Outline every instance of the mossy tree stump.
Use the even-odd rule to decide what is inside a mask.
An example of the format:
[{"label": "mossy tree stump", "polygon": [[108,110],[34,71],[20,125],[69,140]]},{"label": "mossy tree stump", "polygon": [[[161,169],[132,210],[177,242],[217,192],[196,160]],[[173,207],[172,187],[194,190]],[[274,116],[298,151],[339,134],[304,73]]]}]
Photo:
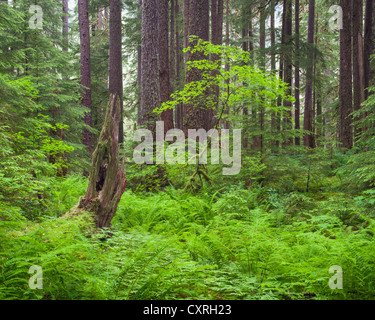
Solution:
[{"label": "mossy tree stump", "polygon": [[119,156],[119,123],[122,121],[120,101],[117,95],[111,95],[109,103],[107,107],[105,119],[97,144],[92,157],[92,163],[89,177],[89,181],[85,196],[81,198],[79,203],[76,209],[93,213],[95,218],[95,223],[97,228],[103,228],[110,227],[112,219],[117,209],[118,204],[125,189],[127,180],[124,168],[124,157],[121,166]]}]

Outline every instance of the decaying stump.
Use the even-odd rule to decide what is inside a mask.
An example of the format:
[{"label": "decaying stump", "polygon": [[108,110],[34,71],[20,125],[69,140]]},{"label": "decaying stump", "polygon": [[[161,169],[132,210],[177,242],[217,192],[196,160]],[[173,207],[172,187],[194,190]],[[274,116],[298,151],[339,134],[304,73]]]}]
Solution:
[{"label": "decaying stump", "polygon": [[117,207],[125,188],[127,181],[124,168],[124,157],[120,167],[118,138],[119,130],[119,122],[122,121],[121,115],[120,102],[119,97],[111,95],[110,101],[107,108],[104,124],[98,140],[97,145],[92,157],[92,162],[88,185],[85,196],[81,198],[78,205],[75,209],[79,211],[86,211],[92,213],[95,218],[95,223],[97,228],[101,228],[110,227],[112,218],[116,211]]}]

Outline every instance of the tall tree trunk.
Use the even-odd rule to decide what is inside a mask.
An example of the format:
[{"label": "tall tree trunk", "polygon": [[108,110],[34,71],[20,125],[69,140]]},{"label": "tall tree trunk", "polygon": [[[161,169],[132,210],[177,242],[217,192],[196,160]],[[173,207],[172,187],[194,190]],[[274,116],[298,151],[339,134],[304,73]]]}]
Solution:
[{"label": "tall tree trunk", "polygon": [[171,0],[170,17],[170,39],[169,50],[170,54],[169,61],[169,75],[170,89],[170,93],[174,92],[175,85],[176,71],[176,35],[175,18],[176,12],[175,5],[176,7],[176,2],[175,0]]},{"label": "tall tree trunk", "polygon": [[[363,0],[357,0],[352,2],[352,37],[353,65],[353,106],[355,111],[358,111],[361,107],[361,105],[365,99],[365,86],[364,81],[363,58],[363,39],[362,35],[363,29]],[[359,131],[355,126],[354,131],[354,136],[356,137]]]},{"label": "tall tree trunk", "polygon": [[[314,56],[314,52],[310,47],[308,55],[308,60],[309,64],[306,73],[306,85],[305,96],[304,119],[304,130],[311,132],[310,134],[305,134],[303,140],[306,147],[314,148],[315,144],[313,130],[313,98],[312,94],[314,62],[313,60]],[[314,43],[315,17],[315,0],[310,0],[309,5],[308,31],[308,42],[312,47]]]},{"label": "tall tree trunk", "polygon": [[[295,33],[296,37],[295,44],[295,129],[298,130],[300,129],[300,60],[299,62],[300,56],[299,57],[300,47],[300,0],[295,0]],[[300,137],[295,137],[295,145],[298,146],[301,144]]]},{"label": "tall tree trunk", "polygon": [[[90,32],[89,25],[88,4],[88,0],[78,0],[79,27],[80,37],[80,61],[81,65],[80,69],[81,77],[81,84],[83,88],[81,96],[81,102],[83,106],[89,109],[84,116],[84,122],[87,126],[92,127],[92,110],[91,87],[91,68],[90,64],[91,60],[90,53]],[[88,149],[89,153],[91,153],[93,149],[94,140],[94,136],[86,127],[83,131],[83,143]]]},{"label": "tall tree trunk", "polygon": [[87,190],[85,196],[81,198],[77,207],[71,210],[71,215],[82,210],[93,213],[95,218],[95,223],[97,228],[107,228],[111,226],[111,221],[117,209],[118,204],[125,189],[127,180],[126,179],[124,167],[124,157],[120,167],[119,150],[119,124],[122,120],[121,113],[120,99],[117,95],[111,96],[107,109],[104,124],[95,150],[92,157],[92,163]]},{"label": "tall tree trunk", "polygon": [[[242,11],[242,51],[249,51],[249,47],[253,47],[251,46],[252,40],[247,39],[252,31],[252,16],[251,9],[245,4],[243,4]],[[252,120],[254,126],[256,122],[256,111],[252,109],[252,118],[250,122],[249,110],[250,106],[248,104],[247,106],[243,105],[242,107],[243,111],[243,121],[245,136],[243,140],[243,149],[248,149],[249,145],[249,139],[247,135],[248,130]],[[257,145],[257,141],[255,136],[253,136],[252,146]],[[243,82],[242,86],[247,86],[249,83]]]},{"label": "tall tree trunk", "polygon": [[[270,17],[270,28],[271,60],[271,71],[272,73],[276,73],[276,55],[275,50],[276,40],[275,19],[275,0],[271,0]],[[276,113],[272,113],[271,118],[271,131],[274,135],[277,131],[277,115]],[[276,106],[277,102],[276,100],[272,103]],[[274,144],[276,147],[277,145],[276,140]]]},{"label": "tall tree trunk", "polygon": [[[229,46],[230,42],[230,36],[229,17],[230,11],[229,0],[226,0],[226,11],[225,18],[226,16],[225,31],[225,45],[228,46]],[[227,74],[230,70],[229,62],[226,61],[225,66],[225,72],[227,72]],[[225,129],[229,129],[230,127],[230,121],[228,120],[226,120],[224,124]],[[230,114],[230,110],[228,105],[228,109],[226,110],[226,114],[228,115]],[[228,79],[225,80],[227,86],[228,85],[229,85],[230,80]]]},{"label": "tall tree trunk", "polygon": [[[374,20],[375,0],[366,0],[365,19],[364,45],[364,84],[366,90],[370,85],[371,71],[371,65],[370,63],[371,59],[371,55],[374,54],[374,48],[373,37],[374,33],[373,32]],[[369,95],[367,89],[365,92],[365,98],[367,99]]]},{"label": "tall tree trunk", "polygon": [[[211,0],[211,42],[215,45],[222,45],[223,31],[223,16],[224,0]],[[218,109],[219,105],[219,94],[220,90],[219,86],[215,85],[212,89],[212,97],[214,101],[214,106],[216,110],[220,112]],[[211,126],[215,125],[214,121],[215,119],[215,110],[211,109],[207,111],[207,117],[209,121]],[[220,64],[221,60],[220,61],[221,57],[217,55],[212,55],[212,61]],[[212,76],[215,77],[219,75],[219,70],[214,70]]]},{"label": "tall tree trunk", "polygon": [[[285,20],[286,16],[285,11],[283,8],[282,19],[281,42],[281,50],[279,62],[279,77],[280,79],[284,79],[284,74],[285,54],[284,55],[286,39],[285,32]],[[279,118],[276,114],[276,130],[279,134],[281,130],[281,118]],[[275,152],[280,146],[280,141],[276,140],[275,143]],[[282,99],[279,97],[277,101],[278,108],[279,107],[281,107],[282,103]]]},{"label": "tall tree trunk", "polygon": [[353,144],[353,133],[351,124],[352,124],[351,114],[352,110],[352,61],[351,28],[352,20],[351,18],[352,0],[339,0],[343,11],[343,29],[340,30],[340,115],[339,140],[342,148],[351,149]]},{"label": "tall tree trunk", "polygon": [[[266,46],[265,48],[266,42],[266,1],[262,1],[261,3],[260,14],[260,29],[259,34],[260,58],[260,67],[265,73],[266,65],[266,56],[265,52]],[[262,107],[259,113],[259,117],[260,131],[263,132],[264,130],[264,110]],[[263,133],[259,136],[259,146],[262,153],[263,153],[264,138]]]},{"label": "tall tree trunk", "polygon": [[142,0],[142,54],[141,61],[142,65],[141,88],[141,107],[142,113],[141,120],[141,124],[156,134],[156,121],[158,120],[158,116],[153,111],[155,108],[160,107],[161,98],[160,93],[159,68],[159,56],[158,9],[158,0]]},{"label": "tall tree trunk", "polygon": [[[244,13],[245,18],[245,24],[242,29],[242,50],[245,51],[249,51],[249,42],[245,39],[247,38],[249,33],[249,30],[246,19],[250,21],[249,23],[251,24],[251,18],[248,18]],[[249,106],[243,106],[245,105],[242,106],[243,112],[243,120],[244,126],[249,126],[250,121],[249,116]],[[246,135],[243,140],[243,149],[247,149],[249,146],[249,140],[246,133]],[[252,144],[253,148],[257,145],[257,141],[255,136],[253,136],[253,140]],[[244,82],[242,85],[247,86],[248,84]],[[257,111],[253,110],[252,113],[253,114]],[[247,131],[246,127],[245,129],[245,133]],[[256,119],[254,119],[254,122],[256,122]]]},{"label": "tall tree trunk", "polygon": [[[176,86],[179,90],[182,82],[183,83],[181,76],[181,68],[183,60],[182,57],[182,41],[181,41],[179,25],[178,23],[175,23],[176,31],[175,30],[176,38]],[[181,129],[183,129],[183,104],[179,104],[176,108],[176,119],[175,124],[176,128]],[[176,2],[175,9],[175,16],[176,22],[180,14],[180,8],[178,0],[171,0]]]},{"label": "tall tree trunk", "polygon": [[[209,41],[209,1],[194,0],[190,0],[189,21],[189,35],[194,35],[205,41]],[[210,120],[207,116],[206,107],[204,101],[205,97],[201,96],[202,102],[194,106],[190,104],[186,104],[184,107],[185,114],[184,115],[184,130],[191,128],[197,129],[202,128],[208,130],[210,129]],[[195,68],[186,71],[186,83],[189,83],[193,81],[198,81],[202,79],[201,71]],[[188,52],[187,61],[197,61],[207,59],[203,52]],[[194,48],[194,43],[191,44]]]},{"label": "tall tree trunk", "polygon": [[[190,4],[191,0],[183,0],[183,15],[184,41],[184,48],[187,48],[189,45],[189,37],[190,33],[189,29],[190,13]],[[188,60],[187,53],[184,53],[185,69],[185,73],[186,71],[186,63]]]},{"label": "tall tree trunk", "polygon": [[[292,0],[284,0],[285,27],[285,38],[286,46],[291,47],[292,43]],[[288,96],[292,94],[292,81],[293,75],[292,56],[288,49],[284,59],[285,63],[284,68],[285,68],[284,81],[288,86],[286,93]],[[284,105],[287,109],[287,117],[284,118],[284,130],[292,130],[292,103],[288,100],[284,100]],[[289,145],[293,143],[291,138],[289,138],[284,141],[284,146]]]},{"label": "tall tree trunk", "polygon": [[[110,0],[110,33],[109,74],[109,94],[112,94],[118,96],[120,101],[121,115],[122,120],[123,118],[123,89],[122,66],[122,46],[121,23],[121,0]],[[120,121],[119,126],[119,138],[118,138],[120,145],[124,140],[124,136],[123,121]]]},{"label": "tall tree trunk", "polygon": [[62,31],[63,37],[63,49],[64,51],[68,51],[68,47],[69,41],[68,37],[69,29],[69,20],[68,22],[69,15],[68,0],[64,0],[62,1],[63,7],[63,15],[62,19],[63,25],[63,33]]},{"label": "tall tree trunk", "polygon": [[[159,0],[159,19],[158,17],[159,25],[159,52],[160,82],[160,93],[161,103],[169,101],[170,97],[170,83],[169,60],[169,10],[168,6],[169,0]],[[161,113],[161,120],[164,121],[164,127],[165,133],[173,128],[173,109],[169,109]]]},{"label": "tall tree trunk", "polygon": [[[142,47],[140,42],[137,48],[137,81],[138,97],[137,118],[137,123],[139,127],[141,124],[142,113],[141,104],[141,88],[142,58]],[[137,12],[138,18],[142,21],[141,11],[142,5],[142,0],[138,0],[138,7]],[[142,30],[138,31],[140,32],[142,38]]]}]

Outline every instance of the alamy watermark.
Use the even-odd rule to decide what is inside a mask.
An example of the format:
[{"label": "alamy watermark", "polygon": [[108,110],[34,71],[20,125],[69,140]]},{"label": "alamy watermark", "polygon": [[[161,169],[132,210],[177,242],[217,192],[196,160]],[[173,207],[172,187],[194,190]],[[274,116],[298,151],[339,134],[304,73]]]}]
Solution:
[{"label": "alamy watermark", "polygon": [[329,281],[329,285],[330,289],[335,290],[337,289],[342,290],[343,288],[343,270],[340,266],[336,265],[332,266],[331,266],[329,270],[329,273],[335,273],[334,276],[331,277]]},{"label": "alamy watermark", "polygon": [[[208,149],[211,153],[211,164],[222,164],[232,166],[223,168],[223,175],[237,175],[241,169],[241,129],[235,129],[231,130],[225,129],[218,130],[214,129],[207,131],[204,129],[188,129],[187,150],[188,157],[186,160],[186,147],[185,142],[186,138],[184,132],[179,129],[171,129],[164,135],[164,122],[159,120],[156,124],[156,132],[155,136],[156,144],[156,151],[154,155],[154,136],[152,130],[140,129],[135,132],[133,137],[135,141],[142,142],[134,149],[133,158],[136,164],[187,164],[191,165],[202,164],[208,164]],[[230,150],[230,136],[233,136],[232,150]],[[165,142],[174,142],[169,144],[165,151]],[[199,148],[197,148],[197,139],[200,140],[198,144]],[[208,138],[211,139],[209,147]]]},{"label": "alamy watermark", "polygon": [[29,273],[34,275],[30,277],[29,281],[29,285],[30,289],[34,290],[37,289],[43,289],[43,274],[42,267],[41,267],[37,265],[34,265],[29,268]]},{"label": "alamy watermark", "polygon": [[29,22],[29,28],[32,29],[42,29],[43,17],[43,11],[41,6],[37,5],[30,5],[29,9],[29,13],[32,14],[34,14],[30,17]]},{"label": "alamy watermark", "polygon": [[338,30],[336,31],[343,29],[343,10],[341,6],[337,5],[334,5],[329,8],[329,13],[333,13],[334,14],[329,20],[329,26],[331,30]]}]

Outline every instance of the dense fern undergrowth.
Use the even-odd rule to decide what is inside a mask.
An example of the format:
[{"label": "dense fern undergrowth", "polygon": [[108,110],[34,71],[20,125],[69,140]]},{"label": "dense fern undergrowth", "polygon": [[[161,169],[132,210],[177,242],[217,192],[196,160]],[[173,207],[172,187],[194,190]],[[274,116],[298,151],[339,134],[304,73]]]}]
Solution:
[{"label": "dense fern undergrowth", "polygon": [[[193,192],[184,191],[176,184],[146,192],[142,188],[149,177],[133,175],[119,205],[110,230],[95,231],[92,226],[92,217],[88,214],[69,218],[65,213],[76,204],[85,191],[87,179],[72,175],[62,178],[56,178],[45,184],[42,194],[32,206],[19,206],[0,198],[0,299],[144,299],[233,299],[237,300],[344,299],[373,299],[375,295],[375,257],[374,226],[375,192],[370,185],[361,185],[348,155],[337,154],[317,159],[296,157],[278,166],[274,159],[263,160],[261,164],[256,158],[244,159],[247,166],[237,180],[225,182],[226,177],[211,175],[214,179]],[[30,290],[28,270],[34,264],[43,268],[43,289]],[[343,289],[330,289],[329,280],[333,275],[328,270],[335,264],[343,269]],[[170,167],[167,172],[173,178],[177,168]],[[129,178],[133,171],[129,168]]]}]

